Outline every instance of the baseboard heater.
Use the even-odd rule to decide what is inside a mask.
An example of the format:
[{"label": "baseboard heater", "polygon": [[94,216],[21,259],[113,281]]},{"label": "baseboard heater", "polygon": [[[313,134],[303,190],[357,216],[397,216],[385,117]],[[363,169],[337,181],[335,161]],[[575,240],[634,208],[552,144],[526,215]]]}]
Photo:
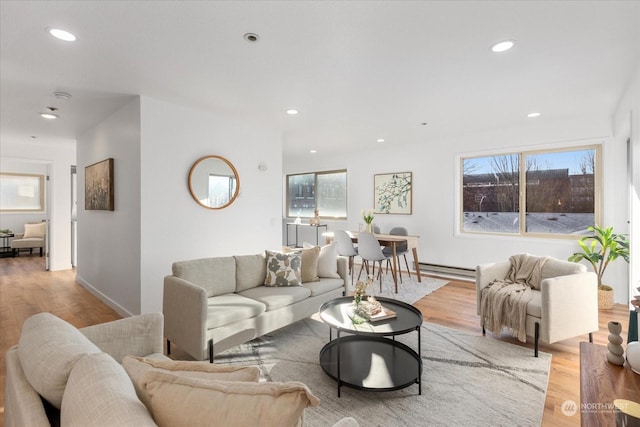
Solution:
[{"label": "baseboard heater", "polygon": [[430,272],[437,274],[443,274],[457,276],[475,278],[475,268],[469,268],[449,266],[443,265],[424,263],[419,263],[421,271]]}]

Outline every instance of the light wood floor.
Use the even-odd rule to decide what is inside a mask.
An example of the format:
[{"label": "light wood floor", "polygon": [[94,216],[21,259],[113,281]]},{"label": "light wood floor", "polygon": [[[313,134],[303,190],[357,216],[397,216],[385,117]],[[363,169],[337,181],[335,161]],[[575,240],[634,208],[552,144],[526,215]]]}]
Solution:
[{"label": "light wood floor", "polygon": [[[0,413],[4,413],[5,354],[10,347],[18,343],[21,327],[25,319],[36,313],[48,311],[62,318],[77,327],[82,327],[106,322],[120,318],[118,314],[75,282],[75,271],[45,272],[43,258],[21,256],[17,258],[0,258]],[[568,418],[561,413],[561,405],[566,400],[579,401],[579,342],[589,340],[587,335],[551,345],[541,345],[541,351],[551,353],[553,357],[543,419],[543,426],[576,426],[580,424],[579,414]],[[439,324],[473,334],[481,335],[475,304],[475,289],[473,283],[461,281],[452,282],[414,304],[421,310],[426,321]],[[600,311],[600,331],[594,334],[594,342],[601,344],[607,344],[607,323],[612,320],[623,323],[625,337],[628,324],[628,309],[626,305],[616,305],[613,311]],[[523,345],[513,338],[505,336],[499,339],[518,345]],[[488,334],[486,339],[498,339]],[[527,342],[526,347],[532,349],[532,344]],[[0,427],[4,424],[0,417]]]}]

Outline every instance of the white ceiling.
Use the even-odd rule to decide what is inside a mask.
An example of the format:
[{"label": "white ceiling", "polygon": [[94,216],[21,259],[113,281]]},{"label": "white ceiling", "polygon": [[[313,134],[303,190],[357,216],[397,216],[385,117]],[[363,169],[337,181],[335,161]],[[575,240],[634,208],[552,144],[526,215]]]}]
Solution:
[{"label": "white ceiling", "polygon": [[[31,136],[50,143],[69,141],[128,101],[131,95],[142,95],[200,109],[231,115],[282,130],[286,154],[293,155],[315,149],[323,153],[361,149],[384,137],[386,145],[427,142],[439,136],[531,123],[526,114],[532,111],[542,111],[541,121],[610,116],[640,60],[640,2],[636,1],[406,1],[306,1],[302,2],[242,1],[0,1],[0,140],[5,141],[32,141]],[[79,39],[73,44],[57,40],[45,33],[45,27],[58,27],[73,32]],[[492,42],[514,38],[517,46],[504,54],[493,54],[488,50]],[[59,107],[59,120],[47,121],[37,115],[48,106]],[[74,97],[66,102],[55,99],[53,91],[67,91]],[[242,37],[249,31],[261,36],[259,43],[249,44]],[[287,107],[300,110],[299,116],[286,116]]]}]

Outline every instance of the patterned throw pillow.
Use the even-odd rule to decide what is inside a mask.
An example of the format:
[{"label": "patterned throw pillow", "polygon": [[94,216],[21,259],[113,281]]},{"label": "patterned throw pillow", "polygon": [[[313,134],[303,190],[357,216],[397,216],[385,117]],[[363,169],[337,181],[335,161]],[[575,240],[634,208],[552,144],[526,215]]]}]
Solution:
[{"label": "patterned throw pillow", "polygon": [[290,253],[288,254],[266,250],[266,261],[267,271],[264,283],[265,286],[279,287],[284,286],[301,286],[301,253]]}]

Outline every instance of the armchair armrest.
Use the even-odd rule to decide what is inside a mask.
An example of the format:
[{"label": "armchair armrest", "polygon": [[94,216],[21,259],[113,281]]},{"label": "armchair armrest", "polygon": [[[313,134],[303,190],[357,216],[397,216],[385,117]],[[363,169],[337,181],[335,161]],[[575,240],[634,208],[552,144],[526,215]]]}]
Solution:
[{"label": "armchair armrest", "polygon": [[22,239],[24,237],[24,233],[16,233],[15,232],[13,240],[14,238],[14,240],[18,239]]},{"label": "armchair armrest", "polygon": [[476,280],[477,314],[480,315],[481,295],[482,291],[488,284],[497,279],[504,279],[507,275],[511,266],[510,261],[502,261],[502,262],[479,265],[476,268]]},{"label": "armchair armrest", "polygon": [[545,279],[541,283],[542,328],[548,330],[548,338],[543,336],[546,331],[542,331],[542,338],[551,343],[599,330],[598,317],[598,310],[597,275],[592,272],[581,273]]},{"label": "armchair armrest", "polygon": [[348,288],[349,279],[348,272],[348,265],[347,258],[339,257],[337,259],[337,271],[340,277],[343,279],[345,291],[346,292]]},{"label": "armchair armrest", "polygon": [[165,318],[165,337],[170,341],[175,343],[184,351],[200,360],[207,359],[207,353],[207,294],[205,289],[190,282],[175,276],[166,276],[164,280],[163,299],[163,311]]},{"label": "armchair armrest", "polygon": [[126,355],[145,356],[150,354],[163,352],[163,313],[150,313],[109,322],[80,329],[83,334],[103,351],[112,356],[119,364]]}]

